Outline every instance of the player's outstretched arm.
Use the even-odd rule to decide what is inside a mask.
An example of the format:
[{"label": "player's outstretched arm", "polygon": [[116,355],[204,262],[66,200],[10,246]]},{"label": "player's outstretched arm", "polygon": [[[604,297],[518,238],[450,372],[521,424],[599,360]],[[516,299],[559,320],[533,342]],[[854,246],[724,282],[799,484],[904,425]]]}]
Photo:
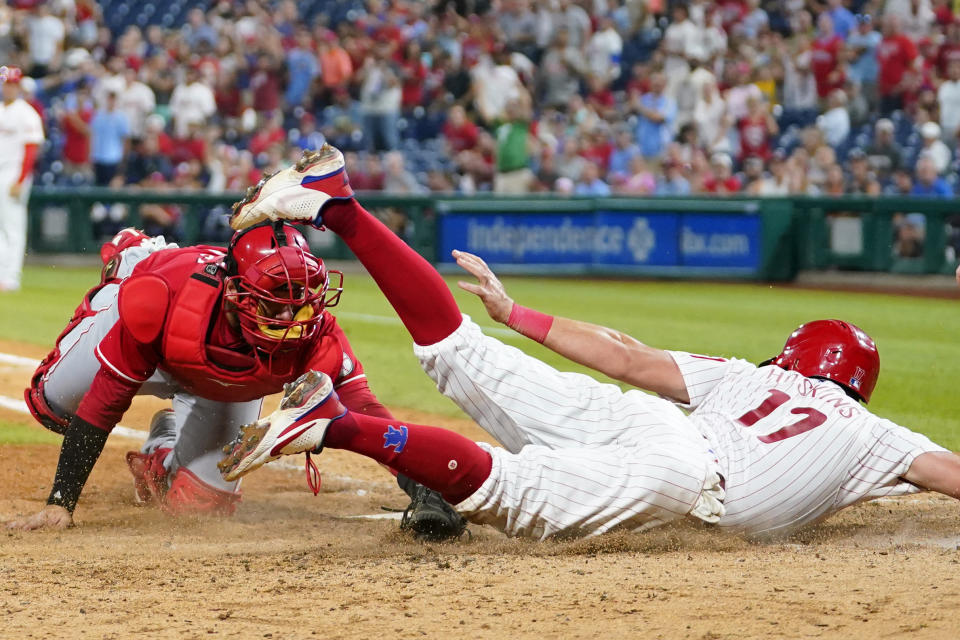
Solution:
[{"label": "player's outstretched arm", "polygon": [[960,456],[949,452],[928,452],[917,456],[903,478],[914,485],[955,498],[960,500]]},{"label": "player's outstretched arm", "polygon": [[57,530],[66,528],[72,525],[73,521],[72,514],[66,509],[58,505],[46,505],[43,509],[32,515],[11,521],[6,525],[8,529],[27,531],[43,529]]},{"label": "player's outstretched arm", "polygon": [[519,306],[508,296],[502,284],[489,267],[480,257],[466,252],[454,251],[453,255],[459,265],[478,279],[478,283],[458,282],[461,288],[478,296],[492,319],[505,324],[569,359],[615,379],[684,403],[689,402],[689,396],[679,367],[667,352],[644,344],[632,337],[614,329],[561,317],[551,317]]},{"label": "player's outstretched arm", "polygon": [[960,284],[960,266],[958,266],[956,273],[956,278],[959,286]]},{"label": "player's outstretched arm", "polygon": [[106,442],[108,432],[93,425],[74,415],[64,436],[53,485],[46,506],[34,515],[13,521],[7,524],[8,528],[21,530],[50,529],[64,529],[73,523],[72,514],[88,477]]}]

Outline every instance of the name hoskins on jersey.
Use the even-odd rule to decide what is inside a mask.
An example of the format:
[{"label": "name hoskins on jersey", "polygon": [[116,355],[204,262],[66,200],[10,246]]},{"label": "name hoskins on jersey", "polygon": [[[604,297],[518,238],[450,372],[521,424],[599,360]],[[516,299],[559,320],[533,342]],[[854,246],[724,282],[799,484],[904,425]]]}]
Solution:
[{"label": "name hoskins on jersey", "polygon": [[760,367],[741,360],[729,360],[679,352],[670,352],[683,374],[690,397],[691,420],[717,453],[726,484],[726,516],[718,523],[758,534],[784,533],[824,517],[855,502],[876,497],[913,493],[921,490],[901,479],[916,456],[924,452],[945,450],[921,435],[874,415],[832,381],[809,378],[773,365]]}]

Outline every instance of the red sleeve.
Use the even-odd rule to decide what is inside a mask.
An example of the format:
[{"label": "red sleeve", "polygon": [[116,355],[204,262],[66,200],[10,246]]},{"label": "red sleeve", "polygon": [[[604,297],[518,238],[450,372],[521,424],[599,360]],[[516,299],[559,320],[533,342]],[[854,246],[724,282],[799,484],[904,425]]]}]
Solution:
[{"label": "red sleeve", "polygon": [[38,144],[26,144],[24,148],[24,157],[20,175],[17,182],[19,184],[29,177],[32,173],[37,156],[38,150]]},{"label": "red sleeve", "polygon": [[125,412],[142,384],[153,374],[160,359],[159,348],[155,345],[145,345],[135,340],[122,322],[117,322],[96,348],[95,354],[101,365],[90,388],[84,396],[77,411],[77,415],[91,424],[108,431],[112,430]]},{"label": "red sleeve", "polygon": [[160,342],[163,337],[159,337],[149,344],[145,344],[137,340],[121,318],[100,342],[94,353],[101,364],[101,368],[109,369],[115,376],[138,386],[152,376],[161,358]]},{"label": "red sleeve", "polygon": [[336,375],[330,374],[334,381],[334,387],[341,401],[349,410],[384,418],[394,418],[390,411],[380,403],[370,388],[362,365],[356,357],[348,340],[333,316],[330,316],[326,336],[334,338],[339,346],[340,356],[340,370]]},{"label": "red sleeve", "polygon": [[350,410],[354,412],[389,419],[395,418],[387,408],[382,405],[370,389],[366,377],[354,381],[337,390],[340,401]]},{"label": "red sleeve", "polygon": [[84,396],[77,410],[78,417],[95,426],[108,432],[114,428],[128,408],[141,385],[119,377],[106,367],[102,365],[92,382],[90,388]]}]

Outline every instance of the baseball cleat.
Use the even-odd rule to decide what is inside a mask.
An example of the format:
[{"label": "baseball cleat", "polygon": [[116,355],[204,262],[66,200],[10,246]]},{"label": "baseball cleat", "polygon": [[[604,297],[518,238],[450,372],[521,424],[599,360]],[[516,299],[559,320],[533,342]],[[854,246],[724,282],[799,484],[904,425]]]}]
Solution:
[{"label": "baseball cleat", "polygon": [[136,504],[142,506],[162,501],[167,489],[167,471],[163,464],[171,449],[167,448],[160,448],[150,454],[146,454],[135,451],[129,451],[126,455],[126,461],[134,481],[134,499]]},{"label": "baseball cleat", "polygon": [[320,451],[329,424],[348,413],[333,390],[333,382],[327,374],[310,371],[285,387],[283,398],[278,409],[268,416],[254,423],[242,426],[236,439],[224,447],[225,456],[217,465],[226,480],[232,481],[281,456]]},{"label": "baseball cleat", "polygon": [[294,166],[264,177],[255,185],[249,188],[242,200],[234,204],[230,224],[233,229],[241,230],[265,220],[285,220],[296,222],[312,223],[317,219],[322,207],[331,200],[344,200],[354,197],[345,169],[345,163],[342,153],[334,147],[325,143],[318,151],[306,150]]}]

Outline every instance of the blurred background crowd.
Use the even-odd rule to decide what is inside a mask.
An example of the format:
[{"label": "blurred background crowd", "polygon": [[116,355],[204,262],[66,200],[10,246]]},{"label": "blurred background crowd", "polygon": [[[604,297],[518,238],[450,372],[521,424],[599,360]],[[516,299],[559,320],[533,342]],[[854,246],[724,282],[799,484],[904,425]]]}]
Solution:
[{"label": "blurred background crowd", "polygon": [[[136,185],[152,189],[240,190],[326,140],[346,151],[350,178],[356,189],[401,193],[454,192],[606,194],[896,194],[950,197],[958,184],[955,151],[960,130],[960,13],[952,0],[736,0],[673,2],[666,0],[294,0],[262,1],[9,0],[0,6],[0,59],[25,69],[28,98],[43,116],[48,138],[37,170],[38,185]],[[150,216],[174,221],[178,211],[166,206]]]}]

